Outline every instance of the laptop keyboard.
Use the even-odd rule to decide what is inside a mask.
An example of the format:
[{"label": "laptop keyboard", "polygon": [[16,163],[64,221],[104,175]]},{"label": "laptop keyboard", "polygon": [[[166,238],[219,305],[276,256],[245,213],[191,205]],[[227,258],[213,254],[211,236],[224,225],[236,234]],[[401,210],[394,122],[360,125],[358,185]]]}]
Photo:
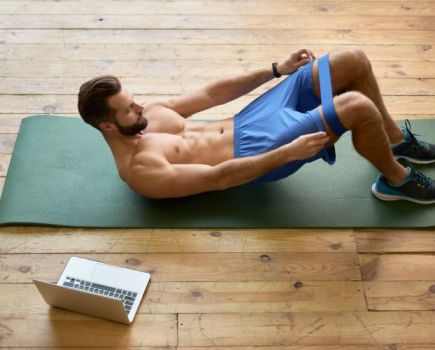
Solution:
[{"label": "laptop keyboard", "polygon": [[78,279],[71,277],[67,277],[63,285],[64,286],[91,293],[99,295],[103,295],[112,298],[122,300],[124,308],[128,314],[137,296],[137,293],[130,291],[99,284],[92,282]]}]

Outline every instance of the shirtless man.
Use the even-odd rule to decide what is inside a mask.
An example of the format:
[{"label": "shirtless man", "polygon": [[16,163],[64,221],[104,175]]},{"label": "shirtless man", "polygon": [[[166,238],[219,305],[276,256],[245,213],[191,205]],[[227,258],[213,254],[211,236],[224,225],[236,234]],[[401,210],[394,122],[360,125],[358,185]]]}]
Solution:
[{"label": "shirtless man", "polygon": [[[435,183],[428,177],[400,164],[396,159],[403,158],[416,163],[435,163],[435,146],[415,138],[410,129],[409,121],[402,130],[395,124],[385,107],[368,58],[357,46],[336,50],[317,60],[309,49],[302,49],[289,55],[286,59],[269,67],[214,82],[202,88],[182,96],[143,104],[137,103],[115,76],[100,76],[84,83],[80,88],[78,108],[83,120],[101,131],[113,154],[121,178],[136,192],[150,198],[166,198],[187,196],[209,191],[222,190],[250,182],[274,181],[292,174],[304,164],[321,158],[331,164],[335,161],[334,144],[343,132],[350,130],[355,149],[381,172],[371,191],[379,198],[385,200],[408,200],[423,204],[435,203]],[[200,122],[187,119],[195,113],[226,103],[246,94],[261,85],[280,75],[289,75],[286,79],[259,97],[233,117],[217,121]]]}]

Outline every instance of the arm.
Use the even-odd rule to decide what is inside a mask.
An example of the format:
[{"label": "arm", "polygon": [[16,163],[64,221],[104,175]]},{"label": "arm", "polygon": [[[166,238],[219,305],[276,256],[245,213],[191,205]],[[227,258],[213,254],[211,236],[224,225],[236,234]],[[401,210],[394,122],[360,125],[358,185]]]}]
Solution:
[{"label": "arm", "polygon": [[[219,105],[224,104],[248,93],[263,84],[274,78],[272,68],[269,67],[228,78],[219,80],[213,83],[207,85],[197,90],[161,103],[162,105],[175,111],[182,116],[186,118],[196,113],[213,107]],[[288,75],[292,73],[302,66],[309,62],[310,57],[314,57],[311,51],[307,49],[302,49],[291,54],[290,56],[277,66],[279,72],[283,75]]]},{"label": "arm", "polygon": [[137,165],[133,168],[127,182],[134,191],[147,197],[154,198],[166,198],[181,197],[211,191],[222,190],[240,185],[251,181],[289,162],[300,159],[306,159],[317,153],[329,140],[325,132],[303,135],[290,143],[268,152],[254,156],[232,159],[213,166],[198,164],[171,164],[163,157],[153,154],[149,154]]}]

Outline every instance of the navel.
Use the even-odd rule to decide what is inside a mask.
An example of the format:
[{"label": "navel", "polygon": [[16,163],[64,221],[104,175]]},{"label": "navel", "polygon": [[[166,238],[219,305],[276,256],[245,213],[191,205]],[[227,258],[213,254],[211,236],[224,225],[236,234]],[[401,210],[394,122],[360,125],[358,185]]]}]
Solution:
[{"label": "navel", "polygon": [[177,146],[175,146],[175,150],[177,154],[180,153],[180,148]]},{"label": "navel", "polygon": [[220,131],[220,133],[223,134],[224,132],[224,130],[221,126]]}]

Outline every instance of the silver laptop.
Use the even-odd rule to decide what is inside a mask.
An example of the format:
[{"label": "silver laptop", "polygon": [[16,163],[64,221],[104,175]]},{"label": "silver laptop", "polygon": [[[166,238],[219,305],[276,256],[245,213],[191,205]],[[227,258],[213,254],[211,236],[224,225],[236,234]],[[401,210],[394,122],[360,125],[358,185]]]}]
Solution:
[{"label": "silver laptop", "polygon": [[34,280],[36,286],[44,299],[49,305],[126,324],[132,323],[150,279],[150,274],[148,273],[115,266],[87,259],[71,256],[57,284]]}]

